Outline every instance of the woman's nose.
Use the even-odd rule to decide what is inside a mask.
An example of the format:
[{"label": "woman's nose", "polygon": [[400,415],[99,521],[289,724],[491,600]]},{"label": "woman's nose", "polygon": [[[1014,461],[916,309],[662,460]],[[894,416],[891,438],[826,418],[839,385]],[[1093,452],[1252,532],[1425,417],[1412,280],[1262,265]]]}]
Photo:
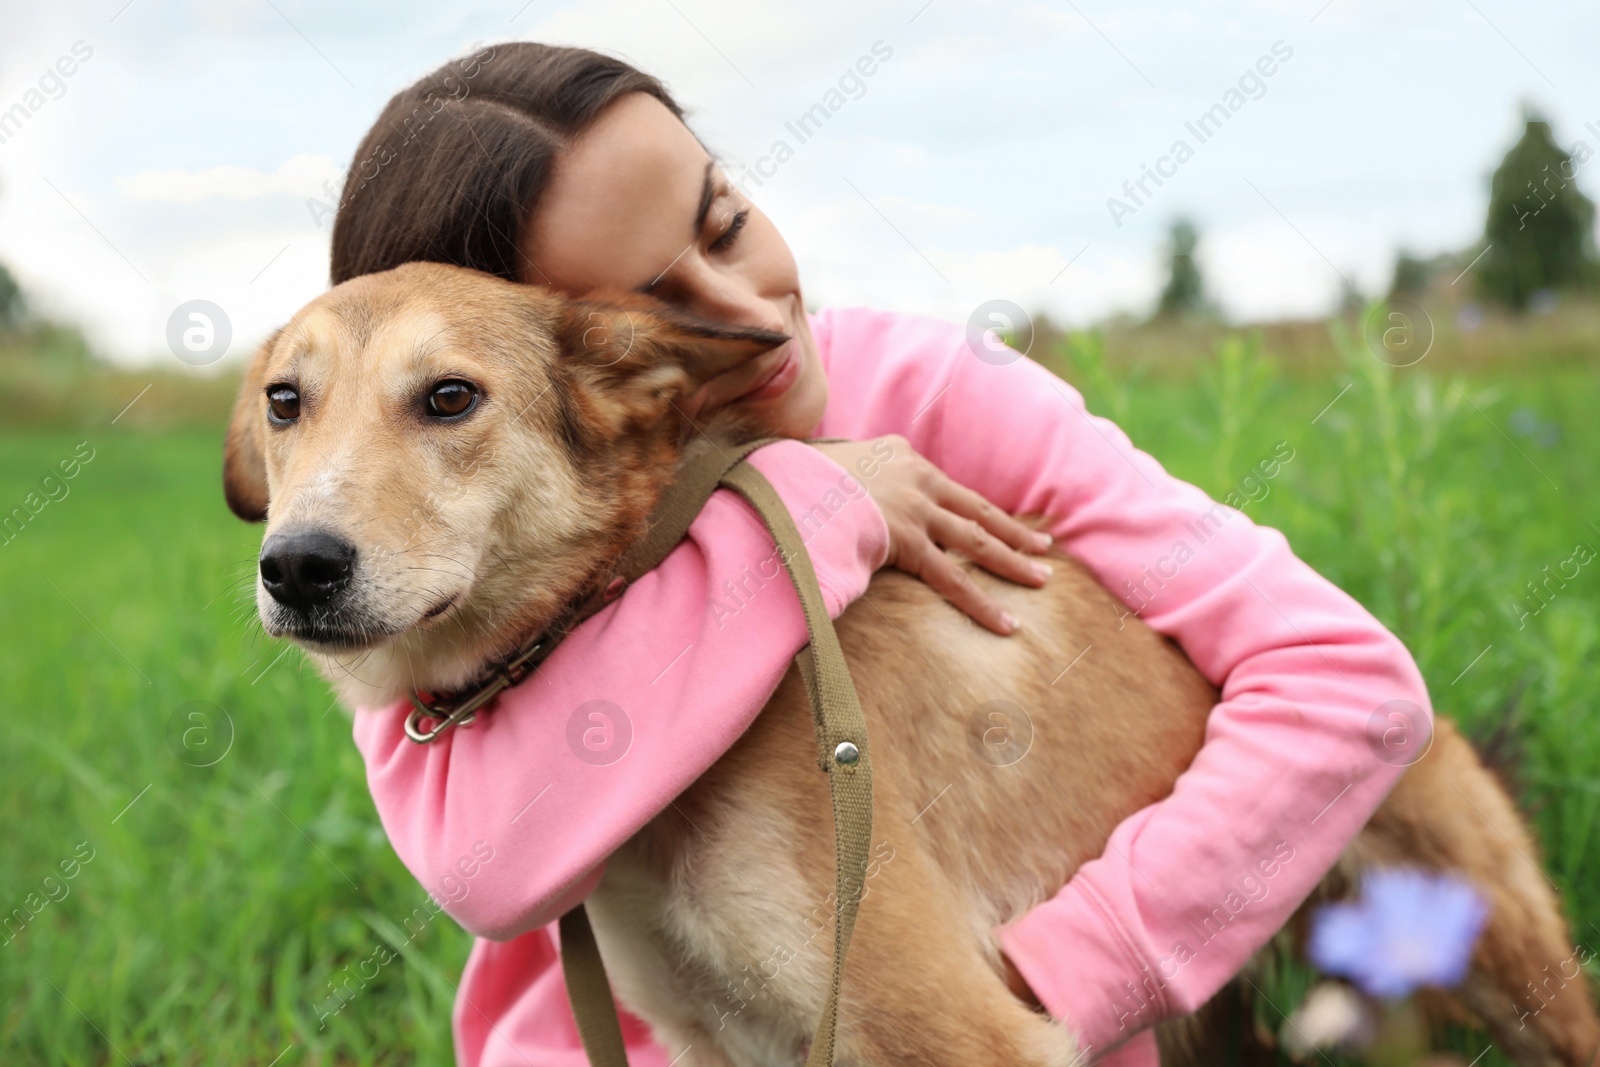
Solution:
[{"label": "woman's nose", "polygon": [[775,303],[764,295],[755,280],[738,271],[719,269],[699,258],[685,273],[683,289],[689,311],[712,321],[733,325],[757,327],[779,333],[788,333],[790,328]]}]

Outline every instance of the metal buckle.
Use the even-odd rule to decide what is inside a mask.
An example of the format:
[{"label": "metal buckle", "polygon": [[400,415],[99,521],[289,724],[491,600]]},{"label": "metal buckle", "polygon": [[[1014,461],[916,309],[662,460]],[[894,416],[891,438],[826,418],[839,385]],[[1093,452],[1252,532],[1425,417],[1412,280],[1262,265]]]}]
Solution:
[{"label": "metal buckle", "polygon": [[[520,683],[530,672],[525,669],[539,660],[550,645],[549,635],[543,635],[527,648],[497,668],[491,680],[478,690],[467,697],[453,710],[435,706],[423,701],[414,691],[411,695],[413,709],[407,716],[404,727],[406,735],[411,741],[420,744],[429,744],[451,727],[475,722],[476,712],[491,702],[499,693]],[[423,719],[440,720],[430,729],[422,728]]]},{"label": "metal buckle", "polygon": [[508,679],[509,686],[517,684],[530,673],[523,669],[533,666],[542,661],[543,655],[551,644],[550,634],[546,634],[541,636],[525,649],[501,666],[498,673]]},{"label": "metal buckle", "polygon": [[[406,718],[404,729],[408,739],[419,744],[429,744],[452,726],[469,724],[474,721],[476,706],[470,701],[450,712],[428,706],[414,692],[411,697],[413,709]],[[423,729],[421,723],[424,718],[441,720],[430,729]]]}]

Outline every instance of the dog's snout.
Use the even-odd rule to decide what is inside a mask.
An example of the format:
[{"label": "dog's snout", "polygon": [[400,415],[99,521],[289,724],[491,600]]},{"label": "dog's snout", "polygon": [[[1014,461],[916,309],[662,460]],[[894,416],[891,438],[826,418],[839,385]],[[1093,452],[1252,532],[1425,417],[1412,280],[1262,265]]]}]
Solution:
[{"label": "dog's snout", "polygon": [[263,586],[276,601],[294,610],[305,611],[325,604],[350,582],[356,559],[356,548],[349,542],[323,530],[274,535],[263,546],[259,562],[259,570]]}]

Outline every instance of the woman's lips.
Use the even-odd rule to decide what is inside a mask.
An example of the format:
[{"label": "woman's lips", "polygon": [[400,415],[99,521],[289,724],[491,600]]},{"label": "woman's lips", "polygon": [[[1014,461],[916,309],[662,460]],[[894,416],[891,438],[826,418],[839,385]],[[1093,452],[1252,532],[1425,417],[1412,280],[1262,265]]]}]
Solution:
[{"label": "woman's lips", "polygon": [[799,346],[796,340],[792,339],[776,349],[773,357],[777,362],[770,372],[763,373],[752,387],[736,399],[755,401],[767,400],[787,392],[797,379],[800,367]]}]

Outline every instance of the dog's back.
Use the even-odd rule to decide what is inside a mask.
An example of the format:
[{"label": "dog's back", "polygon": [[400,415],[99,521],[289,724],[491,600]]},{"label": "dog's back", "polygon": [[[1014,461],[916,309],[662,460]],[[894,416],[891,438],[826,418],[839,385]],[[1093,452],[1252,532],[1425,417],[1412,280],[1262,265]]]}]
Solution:
[{"label": "dog's back", "polygon": [[[1018,1002],[1005,986],[991,929],[1055,894],[1081,864],[1103,852],[1110,830],[1131,813],[1165,796],[1199,749],[1216,693],[1175,646],[1129,615],[1078,563],[1063,559],[1045,590],[1029,591],[972,572],[1024,623],[1015,636],[1001,639],[974,626],[917,579],[884,571],[836,623],[867,718],[875,773],[874,848],[846,968],[839,1029],[839,1062],[856,1065],[1068,1064],[1081,1061],[1070,1034]],[[827,989],[834,908],[833,832],[826,777],[817,771],[809,704],[793,669],[752,727],[718,763],[613,857],[589,907],[617,991],[687,1064],[799,1064]],[[1518,1030],[1511,997],[1547,963],[1571,954],[1558,905],[1529,858],[1533,845],[1509,801],[1448,723],[1441,723],[1434,750],[1412,770],[1330,878],[1325,895],[1346,889],[1365,864],[1421,863],[1464,872],[1491,896],[1496,908],[1464,996],[1506,1049],[1529,1064],[1586,1064],[1584,1043],[1600,1039],[1586,989],[1567,998],[1564,1014]],[[1440,794],[1450,787],[1497,818],[1477,824]]]}]

